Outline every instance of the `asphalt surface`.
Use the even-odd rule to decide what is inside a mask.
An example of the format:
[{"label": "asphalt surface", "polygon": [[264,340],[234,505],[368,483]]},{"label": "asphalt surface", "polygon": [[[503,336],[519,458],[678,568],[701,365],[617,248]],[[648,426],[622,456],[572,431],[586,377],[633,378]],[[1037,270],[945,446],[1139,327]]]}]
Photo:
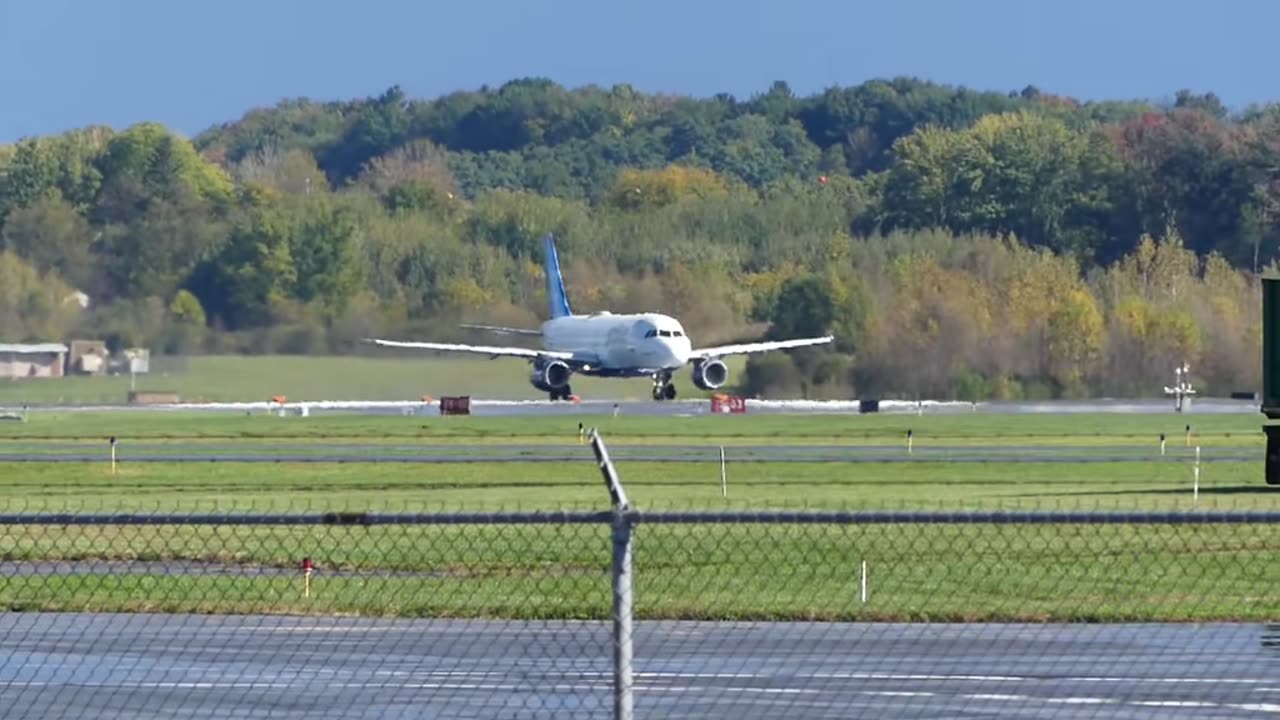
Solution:
[{"label": "asphalt surface", "polygon": [[[0,616],[0,703],[6,718],[200,718],[204,717],[375,718],[608,718],[612,713],[611,628],[607,623],[153,615],[7,614]],[[1011,625],[638,622],[635,631],[635,709],[637,718],[934,718],[1265,718],[1280,715],[1280,629],[1251,624],[1161,625]]]}]

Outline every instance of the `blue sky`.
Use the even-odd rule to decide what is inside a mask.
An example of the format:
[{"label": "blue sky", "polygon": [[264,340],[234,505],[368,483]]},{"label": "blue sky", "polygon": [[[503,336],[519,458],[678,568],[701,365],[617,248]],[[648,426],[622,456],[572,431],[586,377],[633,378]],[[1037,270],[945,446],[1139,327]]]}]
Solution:
[{"label": "blue sky", "polygon": [[153,119],[189,135],[285,97],[341,99],[373,95],[396,83],[417,98],[528,76],[544,76],[569,86],[628,82],[641,90],[706,95],[727,91],[744,99],[782,78],[800,95],[883,76],[914,75],[939,82],[1006,91],[1033,84],[1044,90],[1088,99],[1139,98],[1168,101],[1179,88],[1215,92],[1232,107],[1280,99],[1269,48],[1280,19],[1280,3],[1267,0],[879,0],[772,0],[523,1],[338,0],[0,0],[0,142],[97,123],[118,127]]}]

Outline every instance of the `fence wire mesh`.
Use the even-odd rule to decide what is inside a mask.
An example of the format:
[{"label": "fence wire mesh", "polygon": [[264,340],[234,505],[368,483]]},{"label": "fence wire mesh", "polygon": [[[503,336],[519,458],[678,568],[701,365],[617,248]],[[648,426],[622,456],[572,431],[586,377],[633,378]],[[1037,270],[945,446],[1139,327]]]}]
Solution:
[{"label": "fence wire mesh", "polygon": [[1280,513],[713,513],[629,512],[467,514],[167,515],[0,515],[0,690],[4,717],[430,717],[605,718],[617,716],[614,558],[618,538],[630,537],[634,578],[632,698],[636,718],[1001,717],[1253,717],[1280,711],[1280,613]]}]

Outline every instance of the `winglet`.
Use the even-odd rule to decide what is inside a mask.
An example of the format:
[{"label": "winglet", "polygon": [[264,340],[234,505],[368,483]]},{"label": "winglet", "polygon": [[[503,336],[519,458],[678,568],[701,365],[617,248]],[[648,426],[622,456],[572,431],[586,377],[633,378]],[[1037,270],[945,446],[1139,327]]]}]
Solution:
[{"label": "winglet", "polygon": [[571,315],[571,313],[562,278],[553,235],[549,233],[543,237],[543,242],[545,257],[544,263],[545,267],[546,285],[551,318],[557,318]]}]

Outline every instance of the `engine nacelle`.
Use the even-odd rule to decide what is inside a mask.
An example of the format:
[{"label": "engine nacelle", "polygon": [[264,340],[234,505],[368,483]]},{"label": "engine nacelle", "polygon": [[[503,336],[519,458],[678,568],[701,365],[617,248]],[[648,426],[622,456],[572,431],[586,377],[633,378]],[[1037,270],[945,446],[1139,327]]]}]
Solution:
[{"label": "engine nacelle", "polygon": [[535,362],[530,378],[531,384],[536,388],[545,392],[559,389],[568,385],[573,371],[565,362],[558,360],[551,360],[546,362]]},{"label": "engine nacelle", "polygon": [[726,365],[718,359],[696,360],[691,371],[692,380],[695,386],[702,390],[714,390],[724,385],[728,379],[728,370]]}]

